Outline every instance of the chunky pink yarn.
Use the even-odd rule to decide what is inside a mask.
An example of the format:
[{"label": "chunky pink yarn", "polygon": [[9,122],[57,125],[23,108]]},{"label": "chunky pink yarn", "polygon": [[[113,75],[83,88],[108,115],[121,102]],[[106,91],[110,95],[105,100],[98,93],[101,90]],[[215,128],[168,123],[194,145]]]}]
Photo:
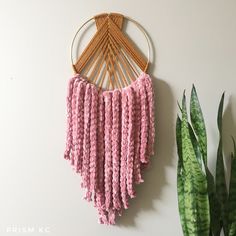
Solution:
[{"label": "chunky pink yarn", "polygon": [[84,100],[86,84],[85,81],[82,81],[82,82],[78,84],[77,94],[76,105],[76,115],[77,121],[75,126],[76,130],[76,152],[75,157],[76,161],[75,166],[76,164],[76,172],[82,173],[81,172],[82,168],[83,154],[83,147],[84,127]]},{"label": "chunky pink yarn", "polygon": [[121,196],[123,204],[123,206],[126,210],[128,207],[128,202],[127,183],[127,157],[128,129],[128,121],[129,117],[128,108],[128,98],[127,94],[125,90],[123,90],[122,93],[122,117],[121,126],[122,124],[121,131],[121,155],[120,174],[120,182]]},{"label": "chunky pink yarn", "polygon": [[135,113],[136,117],[135,128],[135,147],[134,166],[134,176],[135,184],[138,184],[143,182],[140,166],[141,165],[140,160],[140,154],[141,138],[140,134],[141,130],[141,116],[140,118],[141,111],[140,98],[140,94],[138,86],[136,86],[134,87],[135,91]]},{"label": "chunky pink yarn", "polygon": [[82,187],[86,188],[87,190],[85,197],[88,201],[91,201],[91,195],[90,176],[90,151],[91,145],[90,140],[90,136],[91,110],[91,85],[89,84],[86,85],[86,90],[84,100],[84,132],[83,151],[83,156],[82,175]]},{"label": "chunky pink yarn", "polygon": [[126,169],[127,175],[127,189],[128,195],[132,198],[136,197],[135,196],[134,183],[134,167],[135,143],[134,130],[135,132],[135,107],[134,92],[132,87],[130,87],[127,89],[128,101],[128,111],[129,115],[128,124],[128,131],[127,160],[127,165]]},{"label": "chunky pink yarn", "polygon": [[77,124],[77,117],[76,108],[77,94],[77,90],[79,82],[80,82],[79,79],[76,79],[74,82],[72,96],[71,102],[72,116],[72,143],[71,160],[71,164],[74,166],[77,153],[76,154],[77,148],[76,149],[77,144],[76,142],[77,140],[77,128],[76,130]]},{"label": "chunky pink yarn", "polygon": [[70,160],[70,156],[72,145],[72,98],[74,82],[77,77],[74,77],[69,80],[67,96],[67,101],[66,99],[67,105],[67,136],[66,145],[66,149],[64,153],[64,158]]},{"label": "chunky pink yarn", "polygon": [[155,122],[154,105],[154,97],[153,86],[151,80],[151,79],[148,75],[145,81],[145,86],[147,94],[148,105],[149,121],[150,125],[149,126],[148,146],[148,155],[154,155],[154,149],[155,131]]},{"label": "chunky pink yarn", "polygon": [[105,168],[104,172],[105,176],[105,200],[106,210],[109,211],[109,210],[112,206],[112,96],[110,92],[106,92],[105,94],[104,92],[105,106],[105,137],[104,135],[105,141]]},{"label": "chunky pink yarn", "polygon": [[67,98],[67,129],[66,146],[64,154],[64,158],[69,160],[76,172],[82,176],[82,181],[81,186],[86,189],[85,199],[89,201],[94,200],[94,206],[98,209],[99,217],[100,224],[115,224],[116,215],[122,215],[122,209],[127,209],[129,206],[129,199],[135,197],[135,184],[139,184],[143,182],[142,173],[143,168],[149,164],[151,155],[154,155],[155,126],[154,107],[154,93],[151,78],[146,73],[142,73],[132,84],[122,90],[106,91],[99,91],[95,85],[89,83],[78,74],[69,80]]},{"label": "chunky pink yarn", "polygon": [[97,188],[97,172],[98,174],[97,165],[97,125],[98,105],[97,107],[98,99],[98,91],[93,89],[91,91],[91,108],[90,113],[91,111],[90,124],[90,167],[89,165],[90,171],[90,187],[92,191],[95,191]]},{"label": "chunky pink yarn", "polygon": [[120,101],[121,98],[120,91],[116,90],[113,94],[112,99],[112,116],[113,120],[112,127],[112,152],[113,156],[112,160],[113,164],[112,169],[113,167],[113,174],[112,178],[113,178],[112,184],[113,204],[114,209],[118,210],[119,212],[121,208],[120,187],[119,179],[120,175],[120,144],[121,140],[120,129]]},{"label": "chunky pink yarn", "polygon": [[147,151],[148,135],[149,124],[148,107],[148,103],[146,91],[145,87],[145,83],[146,77],[144,77],[140,79],[139,87],[140,93],[141,114],[141,134],[140,153],[140,159],[141,163],[148,163]]}]

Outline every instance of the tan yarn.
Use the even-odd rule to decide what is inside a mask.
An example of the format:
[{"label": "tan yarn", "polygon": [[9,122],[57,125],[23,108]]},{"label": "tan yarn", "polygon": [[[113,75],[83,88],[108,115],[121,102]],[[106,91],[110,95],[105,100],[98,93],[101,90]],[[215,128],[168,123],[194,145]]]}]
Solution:
[{"label": "tan yarn", "polygon": [[75,73],[81,74],[91,82],[95,84],[100,88],[113,89],[117,88],[120,89],[127,86],[138,77],[140,73],[137,67],[144,73],[147,69],[149,62],[145,57],[138,49],[134,43],[122,30],[123,23],[125,18],[123,15],[116,13],[111,13],[109,14],[105,13],[95,16],[93,19],[95,20],[97,31],[88,44],[73,66]]}]

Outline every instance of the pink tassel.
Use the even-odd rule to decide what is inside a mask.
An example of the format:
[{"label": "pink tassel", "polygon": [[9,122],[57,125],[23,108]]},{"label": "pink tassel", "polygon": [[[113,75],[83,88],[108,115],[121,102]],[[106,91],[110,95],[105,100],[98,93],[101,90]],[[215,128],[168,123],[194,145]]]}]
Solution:
[{"label": "pink tassel", "polygon": [[67,96],[66,102],[67,100],[67,132],[66,145],[66,149],[64,153],[64,158],[66,159],[70,159],[70,153],[72,146],[72,110],[71,103],[72,99],[73,89],[74,82],[77,77],[74,77],[69,80]]},{"label": "pink tassel", "polygon": [[104,100],[103,95],[101,92],[99,95],[98,113],[99,111],[98,120],[98,158],[97,156],[98,162],[98,187],[96,195],[96,206],[104,209],[105,200],[104,189],[104,148],[105,150],[104,143],[104,118],[105,120],[104,111]]},{"label": "pink tassel", "polygon": [[133,174],[134,166],[134,154],[135,152],[134,143],[135,119],[135,109],[134,92],[132,87],[128,89],[127,88],[128,102],[129,121],[128,126],[128,140],[127,159],[127,190],[130,197],[133,198],[135,197],[134,182]]},{"label": "pink tassel", "polygon": [[104,224],[108,224],[108,219],[107,212],[105,209],[105,193],[104,184],[105,186],[104,177],[104,155],[105,157],[104,150],[105,150],[104,143],[104,123],[105,119],[104,110],[104,100],[103,93],[99,93],[99,106],[98,111],[99,109],[98,129],[98,188],[96,194],[96,207],[98,207],[99,219],[99,223]]},{"label": "pink tassel", "polygon": [[83,157],[82,176],[82,187],[87,188],[87,192],[85,198],[86,200],[91,201],[90,181],[90,168],[89,170],[90,160],[90,119],[91,99],[91,85],[89,84],[86,85],[84,108],[84,131],[83,150]]},{"label": "pink tassel", "polygon": [[112,145],[111,141],[112,135],[111,137],[112,127],[112,102],[111,93],[107,92],[104,92],[105,108],[105,201],[106,209],[109,210],[112,205]]},{"label": "pink tassel", "polygon": [[115,223],[115,219],[116,213],[115,215],[115,210],[110,210],[108,214],[108,224],[110,225],[114,225]]},{"label": "pink tassel", "polygon": [[140,137],[141,123],[141,112],[140,99],[140,95],[138,85],[136,85],[135,87],[134,85],[135,93],[135,115],[136,119],[135,124],[135,148],[134,167],[134,175],[135,183],[138,184],[143,182],[140,166],[140,149],[141,141]]},{"label": "pink tassel", "polygon": [[121,139],[120,132],[120,93],[117,89],[113,94],[112,99],[112,109],[113,111],[112,115],[113,119],[112,132],[112,137],[113,165],[113,181],[112,179],[113,187],[113,205],[115,209],[120,210],[121,206],[120,195],[119,172],[120,172],[119,168],[120,162],[120,143]]},{"label": "pink tassel", "polygon": [[77,121],[76,134],[77,132],[76,143],[77,144],[76,149],[77,158],[76,161],[76,172],[78,172],[80,173],[82,169],[83,153],[83,145],[84,127],[84,100],[86,84],[85,81],[81,81],[78,86],[77,93],[76,107]]},{"label": "pink tassel", "polygon": [[97,90],[93,87],[92,86],[91,93],[91,108],[90,127],[90,187],[93,192],[96,188],[97,190],[97,118],[98,106],[97,102],[98,98],[98,94]]},{"label": "pink tassel", "polygon": [[128,203],[128,198],[126,182],[127,174],[127,152],[128,132],[128,121],[129,117],[128,108],[128,98],[126,92],[126,90],[125,89],[122,93],[122,118],[121,137],[121,155],[120,174],[120,186],[122,202],[125,209],[127,209],[129,204]]},{"label": "pink tassel", "polygon": [[141,112],[141,136],[140,155],[140,159],[141,163],[148,163],[147,152],[148,131],[149,127],[148,110],[147,103],[147,99],[144,81],[145,77],[141,79],[140,78],[139,85],[140,96]]},{"label": "pink tassel", "polygon": [[148,76],[145,81],[145,86],[147,94],[148,106],[149,120],[150,122],[148,140],[148,155],[154,155],[154,149],[155,131],[155,121],[154,106],[155,108],[154,99],[154,94],[152,82],[150,77]]},{"label": "pink tassel", "polygon": [[72,113],[72,140],[71,157],[71,165],[74,166],[76,157],[77,155],[76,151],[77,131],[77,115],[76,110],[77,92],[78,84],[82,82],[81,81],[79,78],[74,81],[72,97],[71,103]]},{"label": "pink tassel", "polygon": [[104,210],[100,208],[99,209],[99,222],[100,224],[104,224],[108,225],[109,224],[108,217],[108,212],[107,214],[106,210]]}]

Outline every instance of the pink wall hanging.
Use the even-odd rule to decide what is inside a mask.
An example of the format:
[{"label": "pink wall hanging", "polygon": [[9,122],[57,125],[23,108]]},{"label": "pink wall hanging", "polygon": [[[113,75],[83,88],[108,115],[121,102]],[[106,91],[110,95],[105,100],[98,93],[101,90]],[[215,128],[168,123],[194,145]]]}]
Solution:
[{"label": "pink wall hanging", "polygon": [[[133,22],[144,34],[147,40],[147,35],[141,26],[135,21],[120,14],[114,13],[110,14],[101,14],[90,19],[77,31],[76,35],[85,24],[94,19],[98,30],[75,64],[72,62],[75,74],[69,81],[67,99],[67,137],[64,158],[69,160],[75,171],[81,175],[82,180],[81,187],[86,189],[85,199],[94,202],[94,206],[98,209],[99,222],[103,224],[115,224],[116,215],[122,215],[122,210],[129,208],[129,199],[136,197],[135,185],[143,182],[142,173],[144,169],[150,163],[150,156],[154,154],[155,125],[154,114],[154,92],[151,78],[146,72],[149,62],[149,53],[147,59],[140,53],[131,40],[122,30],[123,19],[127,19]],[[71,49],[73,49],[74,37]],[[106,80],[106,86],[103,85]]]}]

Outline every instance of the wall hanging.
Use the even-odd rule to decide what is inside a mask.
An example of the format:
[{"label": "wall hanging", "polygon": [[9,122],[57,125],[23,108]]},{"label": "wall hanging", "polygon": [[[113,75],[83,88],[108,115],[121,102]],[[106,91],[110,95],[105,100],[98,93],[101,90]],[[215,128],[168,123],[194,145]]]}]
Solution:
[{"label": "wall hanging", "polygon": [[[99,213],[99,222],[103,224],[115,224],[115,217],[122,214],[122,209],[127,209],[129,205],[129,199],[135,197],[135,185],[143,182],[142,173],[144,168],[148,166],[150,158],[154,153],[155,126],[154,121],[154,95],[151,77],[146,72],[149,64],[150,46],[147,35],[141,25],[132,19],[116,13],[97,15],[84,23],[77,31],[71,45],[71,59],[75,75],[69,80],[67,100],[68,125],[66,147],[64,158],[69,160],[76,172],[82,176],[82,187],[86,189],[85,199],[93,202]],[[95,20],[97,31],[74,64],[73,53],[75,40],[80,30],[93,20]],[[144,35],[148,45],[148,59],[141,53],[122,28],[124,20],[132,21]]]}]

